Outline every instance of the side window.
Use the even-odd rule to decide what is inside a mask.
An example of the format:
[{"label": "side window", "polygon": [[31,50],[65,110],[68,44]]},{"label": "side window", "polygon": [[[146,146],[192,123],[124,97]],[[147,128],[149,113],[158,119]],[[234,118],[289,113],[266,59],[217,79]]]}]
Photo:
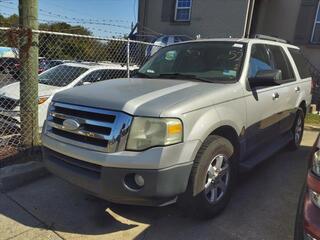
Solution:
[{"label": "side window", "polygon": [[294,76],[293,69],[286,54],[282,48],[283,47],[278,46],[270,45],[268,47],[270,51],[272,58],[274,66],[274,69],[278,69],[281,70],[282,74],[282,81],[287,81],[294,80]]},{"label": "side window", "polygon": [[124,72],[127,72],[123,70],[113,70],[110,72],[109,79],[122,78],[124,77]]},{"label": "side window", "polygon": [[97,82],[102,80],[102,76],[104,71],[102,70],[96,70],[98,71],[94,71],[87,75],[82,81],[83,82],[88,82],[92,83]]},{"label": "side window", "polygon": [[101,80],[105,80],[119,78],[123,78],[127,77],[127,71],[125,70],[112,69],[108,70],[104,70],[104,73]]},{"label": "side window", "polygon": [[311,76],[311,75],[308,64],[306,60],[300,51],[301,50],[290,48],[289,47],[289,51],[292,57],[293,58],[299,73],[301,79],[310,78]]},{"label": "side window", "polygon": [[101,70],[101,77],[100,81],[106,80],[109,79],[110,72],[113,70]]},{"label": "side window", "polygon": [[271,62],[270,57],[264,44],[256,44],[252,46],[251,53],[250,63],[249,72],[249,78],[255,77],[258,72],[258,71],[265,70],[272,70],[272,66]]}]

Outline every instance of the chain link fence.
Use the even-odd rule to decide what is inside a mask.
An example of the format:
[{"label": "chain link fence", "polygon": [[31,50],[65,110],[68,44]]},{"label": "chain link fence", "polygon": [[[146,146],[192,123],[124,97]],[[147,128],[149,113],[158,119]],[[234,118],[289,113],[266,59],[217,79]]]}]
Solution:
[{"label": "chain link fence", "polygon": [[[49,104],[54,94],[59,91],[114,78],[124,78],[132,76],[147,59],[161,47],[153,44],[125,39],[104,38],[55,32],[39,31],[29,31],[18,29],[0,28],[0,160],[21,150],[24,145],[22,138],[23,134],[29,138],[34,138],[32,129],[20,125],[33,121],[38,122],[40,132],[44,122]],[[32,62],[23,62],[28,57],[24,55],[28,48],[34,47],[33,38],[36,33],[39,40],[39,53],[37,66],[32,66]],[[38,85],[35,89],[29,87],[29,80],[33,77],[38,80]],[[28,102],[19,100],[22,92]],[[32,115],[34,108],[37,108],[37,116]],[[29,69],[36,69],[32,73]],[[35,124],[26,124],[31,127]]]}]

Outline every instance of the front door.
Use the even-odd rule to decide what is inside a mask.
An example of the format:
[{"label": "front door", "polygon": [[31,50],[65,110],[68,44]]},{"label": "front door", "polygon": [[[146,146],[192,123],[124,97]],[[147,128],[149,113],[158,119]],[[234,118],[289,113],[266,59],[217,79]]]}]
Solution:
[{"label": "front door", "polygon": [[[251,89],[249,85],[247,88],[246,100],[247,108],[247,127],[245,132],[246,142],[246,152],[249,154],[268,144],[279,135],[280,124],[281,116],[281,86],[262,87]],[[270,70],[274,69],[270,53],[264,44],[253,44],[251,51],[251,57],[248,78],[253,77],[261,70]]]}]

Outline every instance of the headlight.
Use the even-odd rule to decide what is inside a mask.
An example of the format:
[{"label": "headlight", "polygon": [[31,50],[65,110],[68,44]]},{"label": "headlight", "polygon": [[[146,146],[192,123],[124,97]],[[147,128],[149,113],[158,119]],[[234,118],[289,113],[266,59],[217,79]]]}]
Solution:
[{"label": "headlight", "polygon": [[315,174],[319,176],[320,176],[320,150],[319,150],[315,152],[313,157],[312,170],[314,173]]},{"label": "headlight", "polygon": [[165,146],[174,144],[182,142],[183,134],[183,128],[182,123],[179,119],[169,118],[153,118],[135,117],[132,124],[127,144],[127,150],[139,151],[147,149],[152,147],[159,146]]},{"label": "headlight", "polygon": [[42,104],[43,103],[47,100],[48,100],[50,96],[40,96],[38,99],[38,104]]}]

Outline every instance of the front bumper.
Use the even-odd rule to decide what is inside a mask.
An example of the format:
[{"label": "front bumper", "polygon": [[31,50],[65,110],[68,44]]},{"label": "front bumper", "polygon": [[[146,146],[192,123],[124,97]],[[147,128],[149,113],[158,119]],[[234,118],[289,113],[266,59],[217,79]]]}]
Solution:
[{"label": "front bumper", "polygon": [[[54,174],[83,189],[92,194],[112,202],[123,204],[141,205],[150,206],[159,206],[164,205],[173,200],[177,195],[182,193],[186,190],[192,166],[192,163],[175,166],[170,168],[155,170],[102,167],[102,166],[86,162],[63,155],[43,146],[43,159],[48,170]],[[144,179],[145,184],[140,190],[135,190],[128,188],[125,181],[125,177],[134,174],[140,174]]]}]

